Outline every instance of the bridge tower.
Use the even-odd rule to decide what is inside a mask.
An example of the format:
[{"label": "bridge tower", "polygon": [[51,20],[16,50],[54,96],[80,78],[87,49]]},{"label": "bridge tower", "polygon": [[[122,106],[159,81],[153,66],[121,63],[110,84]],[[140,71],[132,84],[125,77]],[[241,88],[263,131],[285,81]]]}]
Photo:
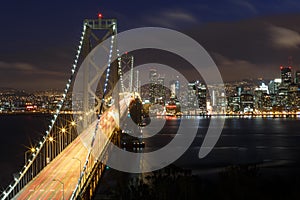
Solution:
[{"label": "bridge tower", "polygon": [[[83,44],[81,61],[83,61],[88,54],[99,44],[110,37],[117,34],[117,19],[103,19],[101,14],[98,14],[98,19],[88,19],[84,20],[84,25],[86,28],[86,33],[83,40]],[[90,113],[91,110],[94,114],[96,113],[101,114],[103,110],[103,107],[105,96],[110,95],[111,90],[118,80],[119,79],[118,72],[117,62],[112,62],[111,73],[114,75],[110,77],[108,84],[109,88],[104,91],[103,88],[105,87],[103,83],[103,85],[99,85],[97,90],[97,94],[94,94],[90,88],[94,84],[93,80],[90,76],[89,68],[87,66],[84,71],[83,100],[83,113]],[[83,122],[82,127],[85,128],[91,121],[92,115],[87,115],[83,114]],[[114,53],[117,51],[115,46],[110,50]],[[95,100],[95,107],[89,107],[89,105],[94,105],[94,102],[90,102]],[[94,74],[94,76],[99,76],[99,74]],[[100,78],[105,79],[104,75]],[[92,96],[94,99],[89,98]]]},{"label": "bridge tower", "polygon": [[128,54],[129,53],[125,53],[125,54],[121,56],[121,71],[125,73],[129,71],[129,76],[123,76],[123,83],[128,83],[128,85],[125,85],[123,88],[122,86],[122,90],[127,90],[122,92],[134,92],[134,73],[133,68],[134,62],[134,58],[133,56]]},{"label": "bridge tower", "polygon": [[[112,93],[112,89],[118,81],[121,72],[118,60],[112,62],[110,70],[106,69],[106,73],[100,81],[104,79],[105,85],[99,85],[95,95],[90,86],[95,85],[91,76],[90,68],[85,69],[83,76],[84,80],[82,85],[84,89],[82,92],[82,105],[81,109],[83,113],[78,120],[63,118],[66,113],[64,109],[70,108],[68,104],[70,90],[73,86],[74,82],[74,78],[77,72],[78,65],[83,62],[87,55],[99,44],[110,37],[115,40],[117,37],[111,37],[117,34],[117,19],[103,19],[100,14],[97,19],[88,19],[84,20],[83,31],[71,71],[72,71],[60,100],[56,104],[52,112],[52,116],[48,127],[40,139],[38,143],[25,153],[25,163],[20,172],[14,174],[13,180],[9,186],[0,194],[0,200],[6,200],[13,199],[30,182],[59,154],[76,138],[69,133],[76,132],[78,126],[86,127],[91,121],[96,113],[101,115],[104,110],[104,99]],[[81,172],[80,180],[83,183],[76,188],[77,192],[76,195],[81,194],[88,194],[88,190],[81,192],[81,186],[95,189],[98,180],[104,169],[104,165],[99,162],[95,163],[90,153],[87,157],[88,162],[86,162],[84,168]],[[113,48],[107,49],[109,64],[112,57],[112,53],[117,53],[116,45],[112,44]],[[89,177],[94,177],[93,179],[84,184]],[[91,169],[91,175],[87,178],[86,172],[90,173]],[[93,74],[93,76],[99,76],[102,74]],[[97,72],[97,66],[93,66],[95,69]],[[96,185],[91,187],[87,184]],[[96,175],[92,176],[94,171]],[[116,41],[112,43],[116,44]]]},{"label": "bridge tower", "polygon": [[[86,28],[86,34],[83,41],[83,49],[82,62],[94,48],[107,39],[111,37],[111,46],[103,47],[108,52],[108,62],[106,70],[106,74],[92,74],[98,71],[98,66],[92,65],[84,68],[83,77],[83,96],[82,100],[83,116],[83,122],[81,125],[83,131],[92,123],[96,113],[100,117],[108,106],[106,100],[113,96],[113,90],[116,89],[119,93],[119,85],[117,85],[120,78],[122,84],[122,79],[121,56],[119,56],[116,45],[116,37],[114,37],[117,33],[117,23],[116,19],[103,19],[101,15],[97,19],[88,19],[84,20],[84,25]],[[71,199],[92,199],[93,195],[97,188],[98,183],[105,169],[105,165],[93,156],[93,149],[91,148],[88,153],[86,161],[83,168],[86,169],[89,165],[93,165],[87,177],[85,177],[85,171],[82,172],[75,189],[72,194]],[[110,141],[118,145],[120,135],[119,130],[115,129],[112,137]],[[115,107],[119,112],[119,97],[117,94],[114,98],[115,103]],[[92,87],[98,84],[96,91],[94,94]],[[94,82],[100,75],[99,83]],[[93,147],[95,142],[92,141],[90,146]],[[96,135],[94,133],[93,140]],[[117,58],[116,61],[112,59]],[[97,130],[98,125],[97,123],[96,128]]]}]

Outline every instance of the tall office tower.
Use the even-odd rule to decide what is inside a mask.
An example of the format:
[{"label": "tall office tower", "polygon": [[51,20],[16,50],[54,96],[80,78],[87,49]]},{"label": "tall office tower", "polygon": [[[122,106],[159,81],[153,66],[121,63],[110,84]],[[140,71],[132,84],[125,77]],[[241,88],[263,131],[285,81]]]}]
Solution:
[{"label": "tall office tower", "polygon": [[269,93],[272,94],[277,94],[279,87],[281,83],[282,82],[280,78],[276,78],[276,79],[270,81],[268,85]]},{"label": "tall office tower", "polygon": [[178,99],[180,96],[180,84],[179,80],[172,80],[171,82],[170,80],[170,85],[171,95],[174,94]]},{"label": "tall office tower", "polygon": [[175,83],[175,94],[177,97],[178,99],[180,96],[180,84],[179,80],[176,80]]},{"label": "tall office tower", "polygon": [[259,86],[260,87],[255,88],[254,95],[254,107],[259,110],[266,110],[267,108],[268,107],[264,107],[267,106],[266,100],[268,99],[265,97],[269,96],[269,87],[263,83]]},{"label": "tall office tower", "polygon": [[300,84],[300,72],[298,69],[295,73],[295,82],[296,84]]},{"label": "tall office tower", "polygon": [[157,80],[156,91],[157,92],[155,92],[157,96],[160,100],[161,102],[159,103],[164,103],[166,99],[166,88],[164,86],[164,82],[165,78],[163,77],[159,77]]},{"label": "tall office tower", "polygon": [[199,108],[201,113],[206,113],[207,109],[207,90],[206,85],[203,84],[198,81],[194,82],[188,83],[188,105],[189,109],[192,109]]},{"label": "tall office tower", "polygon": [[150,84],[149,89],[149,99],[151,103],[155,103],[155,96],[157,95],[156,93],[157,89],[156,91],[157,77],[157,71],[155,69],[151,69],[149,73],[149,80]]},{"label": "tall office tower", "polygon": [[280,65],[281,75],[282,84],[286,85],[290,85],[292,82],[292,68],[291,66],[287,67],[281,66]]},{"label": "tall office tower", "polygon": [[201,114],[202,113],[206,113],[207,109],[207,103],[206,105],[207,99],[207,90],[206,85],[203,84],[199,82],[196,82],[196,94],[198,101],[198,105],[200,109]]},{"label": "tall office tower", "polygon": [[194,82],[190,82],[189,84],[188,82],[188,93],[187,104],[189,109],[194,108],[197,106],[197,102],[196,91],[195,84]]},{"label": "tall office tower", "polygon": [[244,92],[244,88],[241,86],[237,86],[239,87],[236,87],[237,96],[242,96],[240,95]]},{"label": "tall office tower", "polygon": [[212,101],[212,105],[213,107],[217,105],[216,100],[217,100],[216,97],[216,91],[214,90],[212,90],[212,98],[211,96]]}]

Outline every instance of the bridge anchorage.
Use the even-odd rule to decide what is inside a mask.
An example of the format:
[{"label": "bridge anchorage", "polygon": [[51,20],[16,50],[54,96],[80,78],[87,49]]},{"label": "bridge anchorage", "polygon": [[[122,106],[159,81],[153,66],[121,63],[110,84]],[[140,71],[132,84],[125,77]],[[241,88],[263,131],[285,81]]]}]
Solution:
[{"label": "bridge anchorage", "polygon": [[[100,161],[99,156],[103,156],[108,147],[107,143],[97,140],[97,132],[101,131],[105,133],[111,142],[120,147],[120,141],[119,116],[128,110],[128,105],[119,106],[120,98],[124,98],[124,92],[131,92],[135,90],[132,77],[127,85],[130,89],[126,89],[123,77],[123,70],[132,70],[133,66],[133,57],[124,56],[119,54],[116,44],[117,26],[117,19],[103,19],[100,15],[98,19],[88,19],[84,20],[82,33],[76,55],[71,68],[71,73],[61,98],[52,114],[51,120],[47,129],[38,143],[25,152],[25,163],[20,172],[14,175],[14,179],[10,185],[4,190],[0,196],[1,200],[16,199],[92,199],[96,189],[105,169],[105,165]],[[109,37],[111,46],[103,47],[107,53],[105,62],[106,64],[105,73],[100,76],[97,66],[93,65],[92,60],[86,61],[87,56],[99,45]],[[90,67],[80,71],[79,66],[85,62],[90,62]],[[118,96],[113,96],[112,90],[117,88],[118,92]],[[76,83],[77,76],[82,76],[82,82]],[[80,86],[81,90],[76,90],[74,95],[74,88]]]}]

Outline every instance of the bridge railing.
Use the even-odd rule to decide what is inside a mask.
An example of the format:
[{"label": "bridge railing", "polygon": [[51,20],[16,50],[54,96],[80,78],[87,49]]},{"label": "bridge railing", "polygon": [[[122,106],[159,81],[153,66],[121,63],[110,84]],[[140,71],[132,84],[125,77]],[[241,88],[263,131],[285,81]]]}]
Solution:
[{"label": "bridge railing", "polygon": [[[72,66],[70,78],[67,81],[61,100],[57,104],[48,129],[43,137],[36,147],[32,148],[31,154],[29,159],[25,161],[25,165],[24,166],[19,173],[15,175],[12,183],[2,192],[1,196],[1,200],[11,199],[30,181],[55,157],[65,148],[65,134],[57,134],[60,133],[65,133],[58,123],[58,119],[62,110],[73,80],[77,69],[79,58],[82,52],[82,48],[84,37],[85,39],[87,25],[88,24],[84,23],[81,37],[75,59]],[[52,153],[51,156],[48,156],[49,152]]]},{"label": "bridge railing", "polygon": [[[105,167],[105,162],[110,141],[118,145],[120,143],[118,139],[119,137],[118,125],[109,113],[113,111],[107,111],[104,115],[99,118],[95,126],[94,138],[98,134],[97,140],[91,142],[91,147],[86,158],[84,166],[77,184],[72,194],[71,199],[91,199],[89,198],[83,198],[83,196],[88,195],[91,197],[93,193],[89,193],[88,190],[94,191],[98,184],[98,182],[104,171]],[[99,139],[100,131],[107,135],[107,140],[103,139]],[[113,124],[110,126],[106,126],[105,129],[103,125],[107,123]],[[99,156],[96,159],[95,156]],[[94,147],[94,142],[96,144]]]},{"label": "bridge railing", "polygon": [[[55,125],[49,135],[43,137],[42,141],[38,143],[35,147],[31,147],[28,151],[25,152],[25,163],[23,167],[18,174],[14,174],[14,179],[8,187],[2,194],[1,199],[11,199],[19,192],[37,175],[57,156],[77,137],[76,127],[76,122],[74,122],[71,115],[61,115],[57,121],[57,125]],[[61,127],[58,127],[60,123]]]}]

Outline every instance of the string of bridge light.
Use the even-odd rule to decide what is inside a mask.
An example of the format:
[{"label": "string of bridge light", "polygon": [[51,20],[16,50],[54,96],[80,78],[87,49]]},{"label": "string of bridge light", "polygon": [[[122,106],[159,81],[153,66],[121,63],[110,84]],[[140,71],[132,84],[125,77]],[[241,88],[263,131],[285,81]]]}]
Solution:
[{"label": "string of bridge light", "polygon": [[67,93],[68,93],[74,76],[77,68],[78,67],[78,63],[82,48],[85,34],[86,34],[87,24],[85,23],[83,27],[83,29],[79,44],[75,58],[74,62],[71,69],[71,75],[69,79],[68,80],[63,93],[62,96],[61,100],[58,102],[56,107],[57,107],[55,114],[53,116],[53,120],[52,118],[51,123],[48,127],[48,129],[46,132],[46,137],[43,137],[45,143],[51,131],[54,126],[56,120],[62,108],[67,97]]},{"label": "string of bridge light", "polygon": [[[34,151],[32,151],[31,150],[33,159],[31,160],[29,157],[28,161],[29,162],[25,161],[24,170],[18,173],[20,174],[19,178],[15,177],[14,180],[15,181],[13,185],[11,183],[8,187],[9,189],[8,191],[4,190],[2,194],[3,196],[2,200],[3,199],[7,198],[10,193],[16,186],[27,171],[32,164],[37,155],[40,151],[42,149],[43,145],[47,140],[50,133],[54,126],[56,120],[60,112],[65,101],[73,79],[73,77],[77,68],[77,66],[81,52],[81,51],[83,44],[84,37],[86,33],[87,24],[85,23],[83,27],[83,29],[81,37],[79,44],[74,62],[72,66],[71,73],[71,75],[67,82],[66,86],[62,95],[62,99],[57,103],[56,108],[57,108],[49,126],[48,125],[48,130],[46,130],[46,134],[47,135],[43,136],[43,141],[39,141],[39,147],[36,147]],[[26,164],[29,163],[28,165]]]},{"label": "string of bridge light", "polygon": [[[106,74],[105,82],[103,92],[104,95],[106,94],[108,84],[110,73],[111,62],[113,50],[114,40],[115,36],[113,34],[111,37],[110,45],[109,56],[107,65]],[[104,100],[104,96],[103,97],[102,101]]]},{"label": "string of bridge light", "polygon": [[[92,152],[92,148],[93,148],[96,137],[96,134],[98,130],[100,122],[100,113],[98,116],[97,122],[94,129],[93,134],[92,140],[90,145],[91,147],[88,152],[82,172],[80,176],[77,184],[74,191],[73,192],[70,199],[74,199],[76,191],[78,190],[84,172],[87,168],[88,162],[89,164],[89,159]],[[102,102],[100,103],[104,103],[105,99],[105,96],[107,89],[110,73],[110,69],[112,60],[112,58],[114,43],[115,35],[112,35],[111,37],[109,55],[107,65],[105,81],[103,91],[103,96],[101,100]],[[100,112],[101,114],[101,109]]]},{"label": "string of bridge light", "polygon": [[[114,43],[115,35],[113,35],[111,36],[110,45],[109,55],[108,59],[106,73],[105,82],[103,90],[102,104],[103,104],[105,100],[105,96],[107,89],[110,73],[110,69],[112,60],[112,58]],[[91,148],[93,148],[94,142],[98,128],[98,125],[100,121],[100,115],[98,118],[98,121],[95,128],[93,138],[91,144]],[[100,109],[100,113],[101,115],[101,111]]]},{"label": "string of bridge light", "polygon": [[117,53],[118,63],[118,72],[120,76],[120,79],[122,91],[124,94],[125,90],[125,89],[123,81],[123,76],[121,62],[121,57],[119,51],[119,49],[117,49]]}]

